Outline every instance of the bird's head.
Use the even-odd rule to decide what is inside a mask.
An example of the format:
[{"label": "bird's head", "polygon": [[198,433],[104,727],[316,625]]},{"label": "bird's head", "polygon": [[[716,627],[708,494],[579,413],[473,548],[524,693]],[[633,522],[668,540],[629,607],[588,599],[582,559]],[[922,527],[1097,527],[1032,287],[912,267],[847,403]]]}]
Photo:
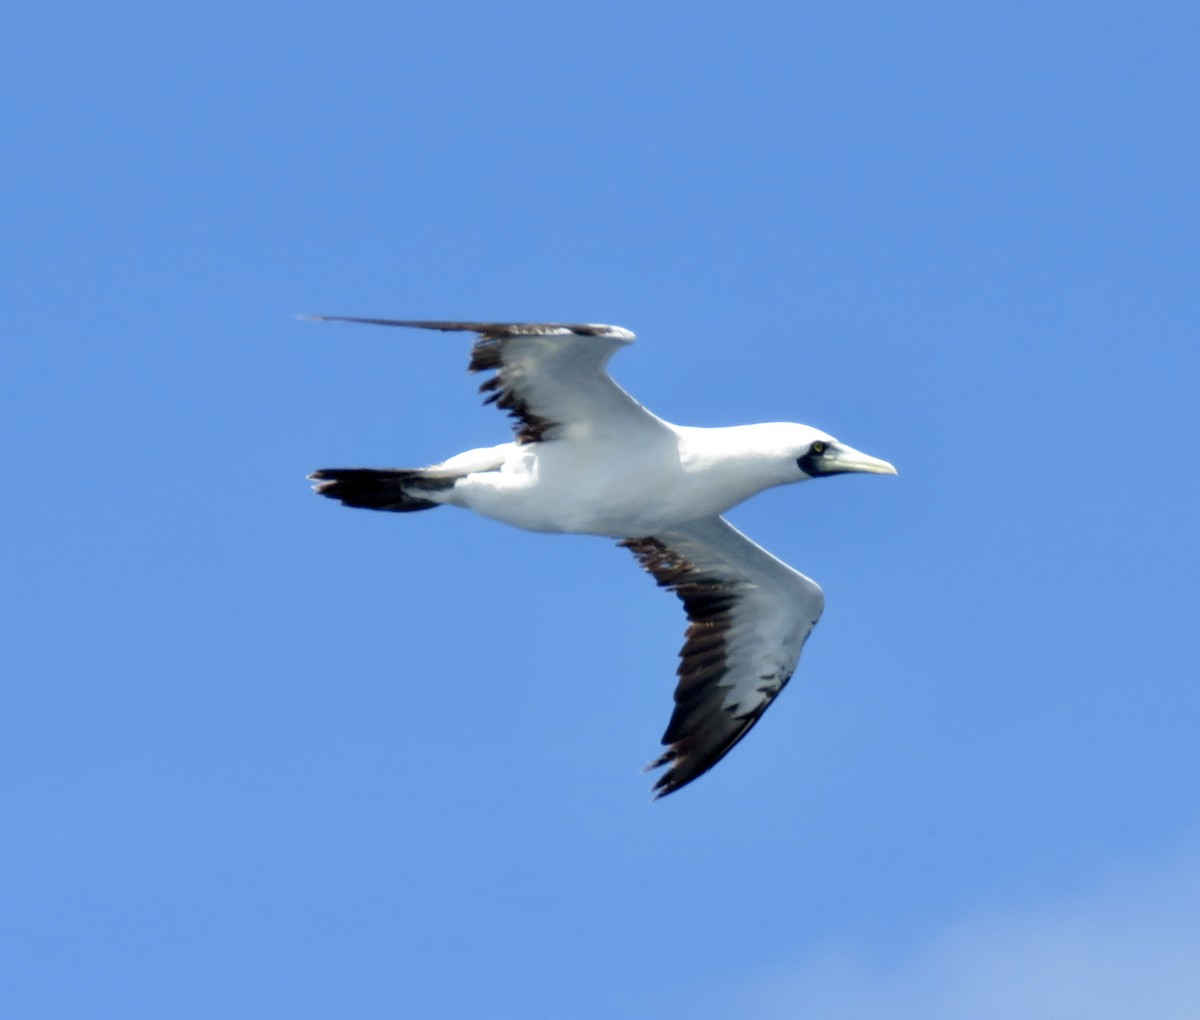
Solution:
[{"label": "bird's head", "polygon": [[893,464],[861,452],[812,427],[790,423],[772,426],[782,448],[780,454],[793,464],[791,481],[800,481],[837,474],[857,472],[894,475],[898,473]]},{"label": "bird's head", "polygon": [[818,439],[811,442],[803,453],[797,457],[797,466],[806,477],[813,478],[842,473],[859,472],[892,475],[898,474],[896,468],[889,462],[869,455],[831,439]]}]

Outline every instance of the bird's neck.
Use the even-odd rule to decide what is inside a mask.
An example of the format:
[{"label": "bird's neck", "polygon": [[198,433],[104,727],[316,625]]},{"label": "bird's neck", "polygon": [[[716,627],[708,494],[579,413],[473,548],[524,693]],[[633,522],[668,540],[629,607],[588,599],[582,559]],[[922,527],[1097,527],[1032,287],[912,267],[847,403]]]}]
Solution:
[{"label": "bird's neck", "polygon": [[710,476],[740,495],[739,502],[763,490],[797,480],[797,472],[793,461],[775,440],[770,426],[747,425],[721,428],[697,428],[681,429],[680,451],[682,464],[687,471]]}]

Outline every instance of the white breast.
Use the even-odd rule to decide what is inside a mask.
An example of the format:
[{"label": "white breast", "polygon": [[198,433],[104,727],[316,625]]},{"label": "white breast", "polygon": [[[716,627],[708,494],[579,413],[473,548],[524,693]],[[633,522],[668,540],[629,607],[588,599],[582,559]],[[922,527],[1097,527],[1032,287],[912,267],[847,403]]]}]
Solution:
[{"label": "white breast", "polygon": [[717,515],[776,482],[742,458],[731,457],[721,444],[696,443],[703,433],[716,433],[724,430],[678,429],[659,440],[618,444],[614,442],[562,440],[514,446],[501,471],[469,476],[456,486],[454,502],[512,526],[534,531],[587,533],[620,537],[638,537],[653,534],[691,520]]}]

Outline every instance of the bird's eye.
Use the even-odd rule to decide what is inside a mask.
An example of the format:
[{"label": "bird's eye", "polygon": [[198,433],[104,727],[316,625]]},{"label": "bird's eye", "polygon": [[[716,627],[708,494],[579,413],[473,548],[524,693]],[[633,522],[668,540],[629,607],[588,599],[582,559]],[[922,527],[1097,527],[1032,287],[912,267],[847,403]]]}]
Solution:
[{"label": "bird's eye", "polygon": [[822,441],[814,441],[810,447],[810,454],[819,456],[825,453],[828,444]]}]

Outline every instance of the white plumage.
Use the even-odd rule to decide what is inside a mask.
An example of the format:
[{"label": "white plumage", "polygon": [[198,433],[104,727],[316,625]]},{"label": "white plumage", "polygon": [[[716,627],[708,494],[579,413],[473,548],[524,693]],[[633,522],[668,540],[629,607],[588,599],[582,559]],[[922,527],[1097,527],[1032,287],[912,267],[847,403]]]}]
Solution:
[{"label": "white plumage", "polygon": [[480,388],[514,419],[514,442],[468,451],[424,469],[322,469],[312,474],[318,492],[351,506],[405,512],[452,504],[525,530],[595,534],[618,539],[658,581],[681,597],[689,622],[678,673],[674,712],[662,740],[667,749],[650,767],[668,766],[654,786],[658,796],[675,791],[716,764],[751,728],[792,675],[805,642],[824,606],[820,587],[736,531],[720,515],[763,489],[845,471],[895,474],[891,464],[858,452],[809,425],[778,423],[719,428],[681,427],[658,419],[613,382],[605,368],[612,354],[635,339],[630,331],[607,325],[443,322],[322,316],[325,320],[476,332],[470,370],[495,372]]}]

